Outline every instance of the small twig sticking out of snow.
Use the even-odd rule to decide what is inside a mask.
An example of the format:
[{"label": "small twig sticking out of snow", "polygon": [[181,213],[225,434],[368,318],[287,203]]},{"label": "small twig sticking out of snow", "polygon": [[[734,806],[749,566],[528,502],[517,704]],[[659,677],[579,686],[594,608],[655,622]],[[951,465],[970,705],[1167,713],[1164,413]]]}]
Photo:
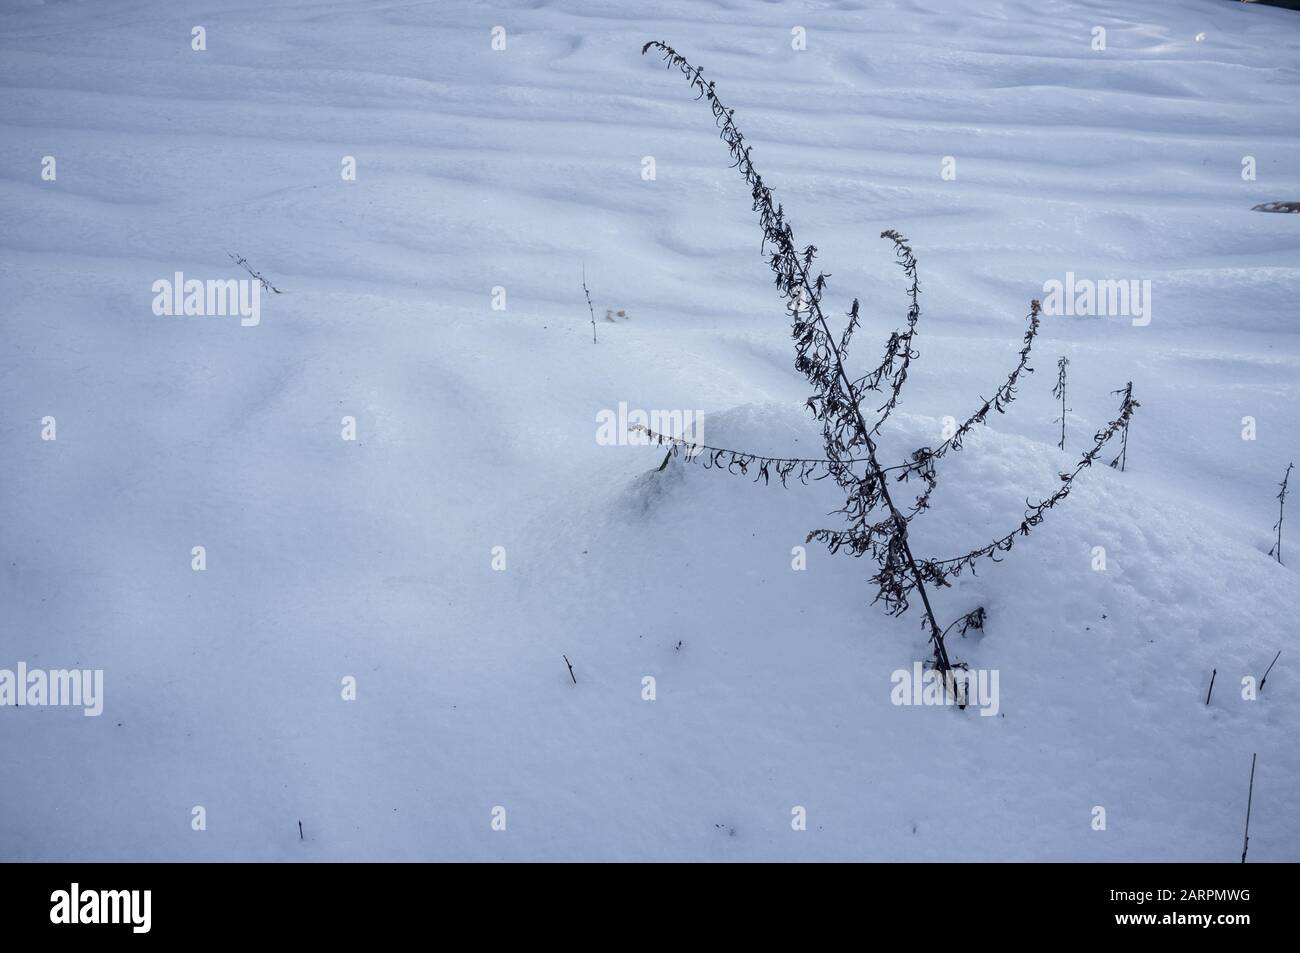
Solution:
[{"label": "small twig sticking out of snow", "polygon": [[1259,690],[1262,691],[1268,675],[1275,664],[1281,653],[1280,649],[1274,659],[1270,664],[1260,681]]},{"label": "small twig sticking out of snow", "polygon": [[1058,446],[1061,450],[1065,450],[1066,426],[1066,416],[1067,412],[1066,399],[1067,367],[1069,363],[1068,359],[1063,356],[1058,359],[1058,380],[1052,391],[1053,396],[1059,398],[1061,403],[1061,437]]},{"label": "small twig sticking out of snow", "polygon": [[1217,668],[1212,671],[1212,676],[1207,695],[1205,704],[1209,706],[1215,679],[1217,675]]},{"label": "small twig sticking out of snow", "polygon": [[300,835],[300,841],[304,840],[302,824],[301,819],[298,822],[298,827]]},{"label": "small twig sticking out of snow", "polygon": [[954,626],[958,626],[958,633],[964,638],[968,630],[973,629],[982,631],[987,615],[983,605],[950,623],[943,633],[945,637]]},{"label": "small twig sticking out of snow", "polygon": [[582,282],[588,305],[591,318],[591,322],[593,334],[593,343],[597,343],[596,334],[596,323],[594,317],[594,309],[591,301],[590,294],[585,281],[585,262],[583,268],[583,278]]},{"label": "small twig sticking out of snow", "polygon": [[1275,556],[1277,563],[1281,564],[1282,546],[1282,526],[1284,514],[1284,506],[1288,491],[1289,475],[1294,466],[1293,462],[1288,465],[1283,481],[1279,485],[1281,489],[1276,498],[1279,502],[1279,518],[1274,527],[1277,533],[1276,542],[1267,555]]},{"label": "small twig sticking out of snow", "polygon": [[1253,782],[1257,753],[1253,753],[1252,758],[1252,766],[1250,778],[1250,783],[1248,795],[1248,805],[1241,862],[1245,864],[1247,855],[1249,836],[1249,824],[1251,809],[1251,805],[1253,798]]},{"label": "small twig sticking out of snow", "polygon": [[[1108,465],[1112,468],[1117,468],[1123,473],[1126,465],[1127,443],[1129,424],[1128,416],[1123,421],[1121,432],[1121,448],[1117,457]],[[1141,405],[1132,399],[1132,381],[1126,383],[1126,387],[1112,392],[1114,394],[1123,394],[1122,406],[1130,405],[1135,408]]]},{"label": "small twig sticking out of snow", "polygon": [[568,667],[569,673],[574,684],[576,685],[576,677],[571,662],[567,659],[567,655],[562,655]]},{"label": "small twig sticking out of snow", "polygon": [[250,275],[261,283],[263,289],[278,294],[282,293],[279,289],[274,286],[269,280],[254,270],[248,263],[246,259],[233,253],[228,252],[228,256],[247,271]]}]

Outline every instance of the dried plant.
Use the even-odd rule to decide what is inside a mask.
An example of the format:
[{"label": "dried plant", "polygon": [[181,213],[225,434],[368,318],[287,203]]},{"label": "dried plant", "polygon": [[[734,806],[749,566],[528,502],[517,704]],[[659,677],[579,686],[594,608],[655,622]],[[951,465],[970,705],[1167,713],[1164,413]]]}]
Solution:
[{"label": "dried plant", "polygon": [[1241,863],[1245,864],[1248,852],[1249,832],[1249,826],[1253,796],[1253,781],[1255,772],[1257,753],[1252,753],[1252,763],[1248,793],[1248,805],[1247,809],[1243,845],[1243,851],[1241,857]]},{"label": "dried plant", "polygon": [[1051,495],[1038,503],[1027,505],[1020,525],[1010,532],[986,545],[959,557],[937,560],[927,560],[920,565],[925,580],[946,585],[948,579],[969,571],[973,573],[978,562],[985,557],[999,563],[999,554],[1011,551],[1017,537],[1027,536],[1030,530],[1044,520],[1047,512],[1067,497],[1077,476],[1093,464],[1111,438],[1125,429],[1138,404],[1127,396],[1122,402],[1116,418],[1094,435],[1094,444],[1080,459],[1073,470],[1059,474],[1062,485]]},{"label": "dried plant", "polygon": [[1059,419],[1061,426],[1061,436],[1058,446],[1060,450],[1065,450],[1066,426],[1066,415],[1068,411],[1066,404],[1066,391],[1068,359],[1063,356],[1058,359],[1058,378],[1052,392],[1053,396],[1059,399],[1061,403],[1061,415]]},{"label": "dried plant", "polygon": [[1288,491],[1289,475],[1294,465],[1293,462],[1288,464],[1283,480],[1279,485],[1280,491],[1276,498],[1279,502],[1279,518],[1273,528],[1276,532],[1276,540],[1268,555],[1275,557],[1278,563],[1282,564],[1282,527],[1284,515],[1284,506]]},{"label": "dried plant", "polygon": [[[917,558],[909,536],[909,521],[926,508],[937,483],[935,463],[949,452],[959,451],[968,432],[1014,401],[1021,375],[1032,371],[1027,362],[1039,327],[1040,303],[1032,301],[1019,360],[1004,382],[939,447],[914,450],[909,461],[892,467],[881,464],[875,439],[897,404],[912,362],[920,355],[913,347],[920,313],[916,257],[906,239],[895,231],[884,231],[908,282],[909,305],[904,328],[890,333],[881,361],[865,375],[851,378],[844,359],[859,323],[859,302],[854,299],[840,334],[834,335],[821,305],[829,276],[815,268],[816,246],[796,247],[791,224],[752,163],[751,152],[727,107],[716,96],[714,84],[671,47],[653,40],[641,52],[657,49],[669,69],[677,69],[709,107],[734,163],[748,184],[763,234],[762,247],[792,322],[796,367],[814,387],[805,405],[822,425],[825,458],[785,458],[699,444],[636,427],[657,443],[704,466],[769,482],[774,475],[784,487],[792,477],[803,483],[832,477],[846,494],[846,502],[836,513],[844,517],[847,528],[814,530],[806,539],[824,542],[831,551],[870,556],[877,567],[872,581],[889,615],[906,613],[913,595],[920,600],[935,669],[947,673],[959,666],[949,659],[944,637],[956,626],[960,634],[984,627],[984,607],[970,611],[945,628],[939,626],[928,587],[943,586],[985,557],[995,561],[1067,494],[1075,477],[1093,463],[1107,441],[1126,424],[1136,406],[1127,396],[1115,421],[1102,430],[1073,471],[1061,474],[1062,485],[1053,495],[1027,509],[1017,529],[984,547],[952,559]],[[906,512],[895,502],[889,483],[919,479],[924,486]],[[870,423],[861,405],[872,392],[883,395]]]},{"label": "dried plant", "polygon": [[596,324],[594,316],[594,309],[592,305],[591,298],[585,279],[585,265],[584,263],[582,277],[582,284],[588,305],[593,335],[593,343],[597,343],[596,330]]},{"label": "dried plant", "polygon": [[261,284],[263,290],[278,294],[283,293],[266,278],[252,268],[247,259],[234,253],[228,252],[228,256],[237,264],[244,268],[247,273]]},{"label": "dried plant", "polygon": [[[1119,454],[1108,464],[1112,468],[1117,468],[1123,473],[1126,465],[1127,439],[1128,435],[1128,419],[1124,418],[1121,429],[1121,448]],[[1132,400],[1132,383],[1130,380],[1124,388],[1111,392],[1122,396],[1124,405],[1132,404],[1134,408],[1141,406]]]},{"label": "dried plant", "polygon": [[986,610],[981,606],[950,623],[944,633],[945,637],[948,631],[955,627],[963,638],[969,630],[982,631],[986,617]]}]

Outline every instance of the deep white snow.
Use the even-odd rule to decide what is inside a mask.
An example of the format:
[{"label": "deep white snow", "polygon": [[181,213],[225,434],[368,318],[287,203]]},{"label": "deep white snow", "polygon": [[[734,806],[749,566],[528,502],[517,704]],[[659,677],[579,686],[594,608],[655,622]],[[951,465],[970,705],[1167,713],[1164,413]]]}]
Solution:
[{"label": "deep white snow", "polygon": [[[0,288],[0,665],[104,670],[104,711],[0,707],[0,859],[931,859],[1238,860],[1251,754],[1257,752],[1250,859],[1300,860],[1300,497],[1280,566],[1268,557],[1282,471],[1300,456],[1300,216],[1251,212],[1262,201],[1300,200],[1300,13],[1220,0],[888,0],[884,2],[256,2],[7,0],[0,23]],[[934,510],[914,524],[918,550],[951,556],[1011,529],[1112,415],[1126,380],[1139,400],[1124,474],[1098,466],[1004,562],[935,595],[944,622],[984,604],[987,631],[951,642],[954,656],[1000,675],[999,715],[891,704],[891,673],[927,656],[918,611],[893,620],[871,603],[870,564],[808,546],[806,571],[791,570],[791,550],[841,502],[831,481],[783,490],[677,463],[656,474],[662,450],[597,444],[597,414],[627,407],[702,410],[707,442],[802,457],[821,453],[745,186],[684,80],[639,50],[651,38],[672,43],[716,81],[803,242],[819,245],[833,312],[864,302],[853,355],[864,371],[906,311],[903,281],[880,231],[896,227],[914,243],[923,278],[919,357],[882,444],[891,463],[972,412],[1013,366],[1029,302],[1051,278],[1150,279],[1153,318],[1047,316],[1017,403],[942,464]],[[285,292],[261,298],[261,318],[155,316],[151,284],[166,277],[245,278],[226,253],[241,255]],[[1067,452],[1058,451],[1052,388],[1059,355],[1070,358]],[[1283,654],[1256,701],[1241,698],[1280,648]],[[599,319],[593,345],[582,269]]]}]

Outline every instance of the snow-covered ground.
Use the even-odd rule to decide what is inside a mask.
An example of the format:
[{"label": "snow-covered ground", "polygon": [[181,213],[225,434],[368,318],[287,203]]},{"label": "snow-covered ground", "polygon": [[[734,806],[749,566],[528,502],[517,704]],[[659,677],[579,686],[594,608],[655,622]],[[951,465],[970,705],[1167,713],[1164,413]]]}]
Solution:
[{"label": "snow-covered ground", "polygon": [[[1282,471],[1300,456],[1300,216],[1251,212],[1258,202],[1300,199],[1300,13],[1218,0],[888,0],[884,2],[221,2],[217,0],[6,0],[0,19],[0,668],[103,669],[105,711],[0,707],[0,859],[1238,859],[1251,758],[1257,751],[1250,858],[1300,860],[1300,498],[1281,566],[1267,556]],[[656,474],[663,451],[597,443],[597,415],[626,406],[703,411],[707,442],[804,457],[821,453],[744,184],[684,80],[639,50],[651,38],[672,43],[716,81],[797,231],[820,248],[833,312],[864,301],[854,354],[864,371],[907,307],[902,279],[881,230],[897,227],[917,249],[923,288],[918,360],[882,444],[890,462],[938,439],[943,416],[966,417],[1012,367],[1029,301],[1053,278],[1150,279],[1152,318],[1047,316],[1018,402],[942,465],[934,511],[914,524],[918,550],[949,556],[1009,530],[1112,415],[1126,380],[1139,400],[1125,473],[1097,467],[1005,561],[935,596],[943,620],[985,605],[986,632],[952,640],[956,657],[1000,674],[999,716],[891,704],[891,673],[927,656],[918,612],[893,620],[871,603],[870,564],[808,546],[806,571],[793,571],[791,550],[841,502],[830,482],[784,490],[676,464]],[[243,278],[233,251],[285,292],[261,298],[261,321],[153,314],[155,280]],[[1057,357],[1070,358],[1067,453],[1055,448]],[[1282,655],[1256,701],[1241,698],[1280,648]],[[582,270],[599,319],[593,345]]]}]

